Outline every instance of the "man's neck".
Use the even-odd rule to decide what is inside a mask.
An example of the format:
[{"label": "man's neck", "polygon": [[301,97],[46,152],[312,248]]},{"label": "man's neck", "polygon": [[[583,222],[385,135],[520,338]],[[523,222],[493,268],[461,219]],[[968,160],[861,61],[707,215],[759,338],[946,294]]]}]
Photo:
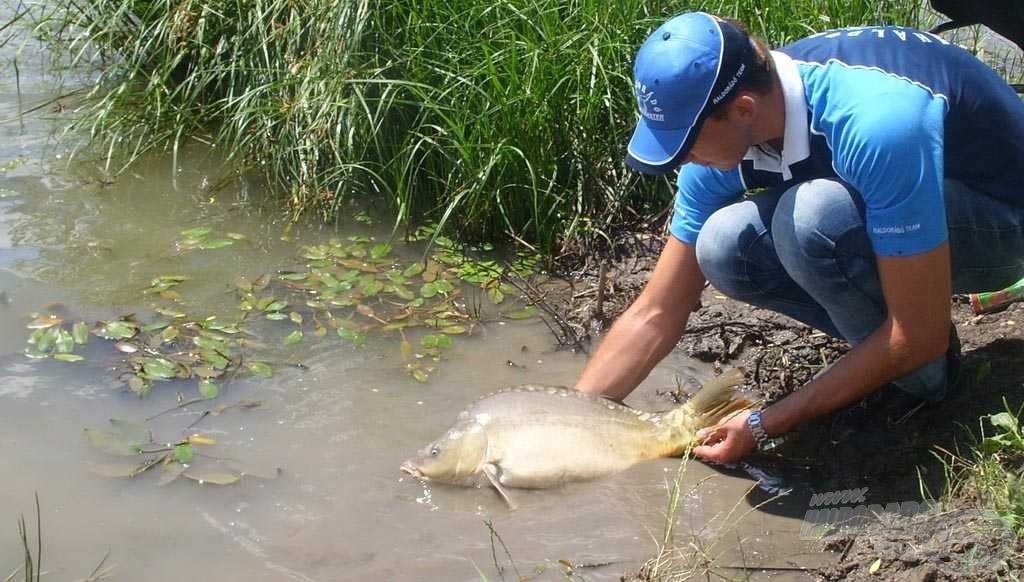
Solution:
[{"label": "man's neck", "polygon": [[760,139],[759,143],[767,144],[778,152],[783,151],[786,115],[785,98],[777,74],[770,92],[762,97],[762,110],[765,114],[761,120],[759,135]]}]

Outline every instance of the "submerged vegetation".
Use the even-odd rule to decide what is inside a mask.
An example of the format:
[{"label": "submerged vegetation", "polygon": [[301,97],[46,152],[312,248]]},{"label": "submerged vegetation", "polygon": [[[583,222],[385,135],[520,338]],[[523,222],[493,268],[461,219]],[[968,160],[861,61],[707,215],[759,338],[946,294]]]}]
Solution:
[{"label": "submerged vegetation", "polygon": [[88,134],[108,170],[116,174],[146,151],[167,148],[175,159],[192,139],[215,145],[244,170],[263,176],[295,215],[311,211],[335,219],[354,200],[392,216],[396,228],[410,229],[426,219],[439,221],[442,231],[466,239],[513,240],[553,254],[577,243],[599,240],[622,224],[638,222],[660,211],[668,201],[668,181],[642,179],[624,167],[621,157],[636,114],[630,77],[633,52],[648,32],[667,16],[688,9],[703,9],[744,21],[775,45],[816,30],[847,25],[916,22],[919,3],[854,1],[618,2],[533,0],[492,2],[441,1],[368,3],[364,1],[58,0],[36,10],[35,34],[49,41],[60,60],[95,69],[95,83],[77,106],[73,128]]},{"label": "submerged vegetation", "polygon": [[[418,382],[426,382],[457,335],[469,334],[483,316],[513,320],[531,318],[538,312],[509,280],[533,274],[537,257],[523,254],[506,269],[493,260],[474,259],[458,250],[450,239],[435,236],[433,251],[422,260],[404,260],[393,253],[393,246],[364,235],[353,235],[344,240],[336,237],[324,244],[301,247],[298,254],[305,268],[247,279],[239,276],[232,282],[238,301],[233,313],[226,316],[189,313],[181,289],[190,277],[174,274],[155,277],[139,296],[150,299],[151,316],[142,319],[131,313],[109,321],[71,322],[54,313],[33,314],[25,353],[29,358],[77,362],[86,358],[75,350],[87,344],[90,334],[112,342],[113,349],[125,355],[117,368],[119,381],[141,397],[152,390],[154,382],[195,379],[199,399],[214,399],[220,394],[220,382],[229,382],[241,372],[251,376],[269,377],[288,346],[332,335],[360,347],[372,333],[396,336],[405,370]],[[175,246],[180,251],[221,249],[244,237],[230,232],[225,239],[209,239],[211,229],[202,227],[184,230]],[[413,238],[433,236],[433,228],[420,228]],[[474,289],[469,300],[463,294]]]}]

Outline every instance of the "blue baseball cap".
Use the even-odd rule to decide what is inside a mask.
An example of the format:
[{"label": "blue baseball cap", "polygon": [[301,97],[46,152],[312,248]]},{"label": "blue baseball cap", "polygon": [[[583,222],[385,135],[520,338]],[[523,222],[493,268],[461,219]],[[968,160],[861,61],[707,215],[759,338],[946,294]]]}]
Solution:
[{"label": "blue baseball cap", "polygon": [[637,53],[634,69],[634,86],[641,116],[627,149],[626,163],[633,168],[646,174],[664,174],[676,168],[688,154],[705,120],[717,105],[725,101],[736,91],[754,63],[755,51],[747,35],[728,22],[703,12],[690,12],[671,18],[654,31],[641,46]]}]

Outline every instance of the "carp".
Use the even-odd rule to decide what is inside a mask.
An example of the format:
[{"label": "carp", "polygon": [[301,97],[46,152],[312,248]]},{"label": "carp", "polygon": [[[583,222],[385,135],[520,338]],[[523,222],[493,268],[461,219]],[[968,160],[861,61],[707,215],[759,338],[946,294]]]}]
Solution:
[{"label": "carp", "polygon": [[644,412],[602,397],[559,386],[524,385],[503,390],[482,398],[459,414],[454,424],[438,439],[401,465],[401,470],[419,479],[461,485],[491,484],[510,506],[514,506],[505,488],[544,488],[616,473],[644,460],[682,455],[696,444],[696,432],[734,413],[757,406],[757,401],[739,396],[736,391],[745,379],[741,370],[734,369],[706,382],[697,393],[682,405],[663,413]]}]

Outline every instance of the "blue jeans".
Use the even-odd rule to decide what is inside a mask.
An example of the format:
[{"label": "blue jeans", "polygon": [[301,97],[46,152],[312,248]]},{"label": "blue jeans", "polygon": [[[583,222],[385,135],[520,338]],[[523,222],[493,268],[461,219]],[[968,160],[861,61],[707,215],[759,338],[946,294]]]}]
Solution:
[{"label": "blue jeans", "polygon": [[[821,179],[803,183],[788,189],[760,193],[716,211],[701,229],[696,243],[697,259],[707,279],[722,293],[741,301],[780,313],[856,345],[883,323],[887,313],[873,251],[865,226],[863,200],[850,186],[837,180]],[[946,180],[945,193],[952,268],[952,284],[955,294],[1003,289],[1024,276],[1024,205],[1014,206],[973,191],[957,181]],[[946,358],[940,358],[893,382],[904,391],[929,400],[943,399],[947,390]]]}]

